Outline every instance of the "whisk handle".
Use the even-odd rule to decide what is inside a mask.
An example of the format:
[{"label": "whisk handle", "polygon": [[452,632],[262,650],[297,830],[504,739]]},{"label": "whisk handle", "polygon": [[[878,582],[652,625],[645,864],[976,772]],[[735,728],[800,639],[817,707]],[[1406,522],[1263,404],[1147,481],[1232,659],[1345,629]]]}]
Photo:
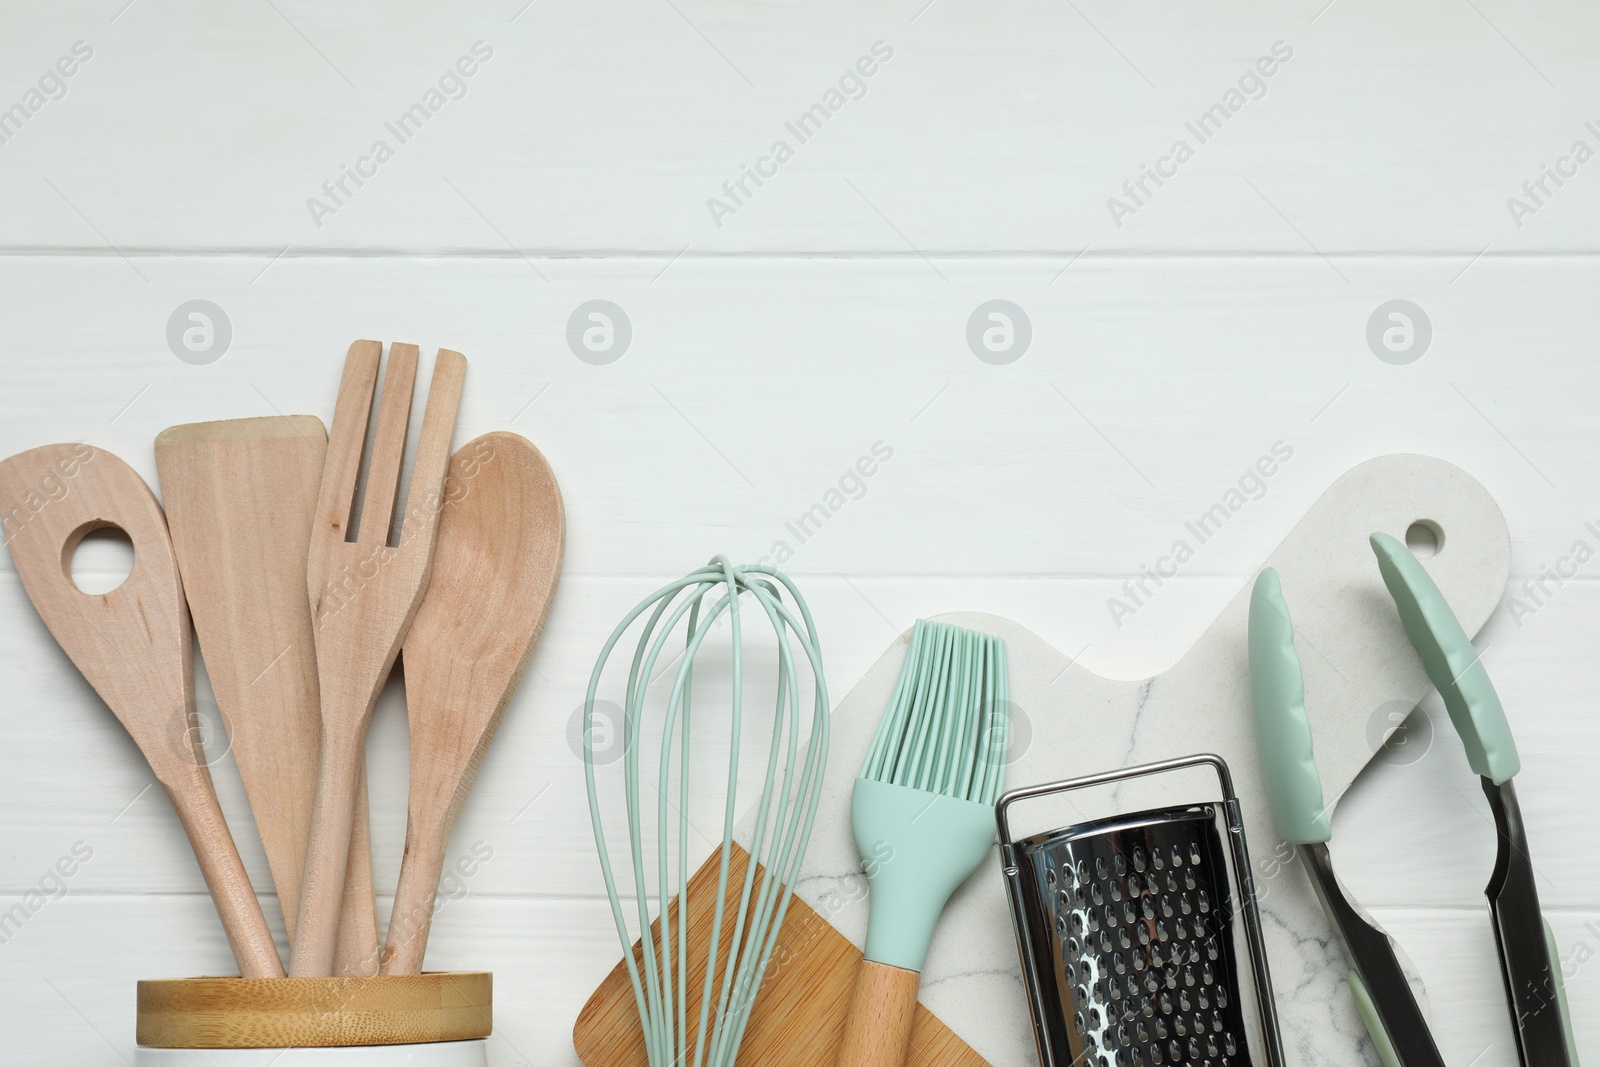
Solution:
[{"label": "whisk handle", "polygon": [[864,959],[857,973],[850,1011],[836,1067],[900,1067],[905,1061],[917,1004],[920,972]]}]

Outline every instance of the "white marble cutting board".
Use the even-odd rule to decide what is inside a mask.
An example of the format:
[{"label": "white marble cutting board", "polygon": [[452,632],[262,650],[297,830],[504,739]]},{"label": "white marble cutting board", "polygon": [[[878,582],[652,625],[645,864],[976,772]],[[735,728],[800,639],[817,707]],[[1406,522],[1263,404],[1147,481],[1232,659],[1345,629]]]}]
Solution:
[{"label": "white marble cutting board", "polygon": [[[1230,765],[1244,811],[1287,1058],[1297,1065],[1377,1063],[1346,988],[1347,965],[1307,881],[1273,830],[1256,761],[1250,714],[1246,644],[1248,581],[1191,650],[1164,674],[1139,682],[1098,677],[1024,628],[991,614],[959,613],[937,616],[941,620],[999,635],[1007,640],[1016,731],[1006,785],[1010,788],[1204,751],[1220,753]],[[1336,481],[1263,564],[1279,570],[1295,625],[1325,798],[1332,805],[1375,754],[1397,707],[1411,707],[1431,689],[1381,581],[1367,538],[1379,529],[1401,538],[1417,520],[1432,522],[1443,534],[1437,554],[1423,560],[1469,634],[1476,634],[1501,597],[1509,570],[1509,537],[1503,516],[1489,493],[1464,471],[1438,458],[1392,454],[1365,462]],[[957,892],[943,915],[923,977],[921,1000],[995,1067],[1028,1067],[1037,1063],[996,848],[993,858]],[[849,819],[851,788],[904,658],[909,631],[894,643],[834,710],[827,782],[797,893],[859,946],[864,942],[867,913]],[[1162,803],[1209,798],[1203,776],[1167,784]],[[1036,825],[1021,823],[1018,834],[1079,821],[1070,807]],[[748,841],[748,815],[739,838]]]}]

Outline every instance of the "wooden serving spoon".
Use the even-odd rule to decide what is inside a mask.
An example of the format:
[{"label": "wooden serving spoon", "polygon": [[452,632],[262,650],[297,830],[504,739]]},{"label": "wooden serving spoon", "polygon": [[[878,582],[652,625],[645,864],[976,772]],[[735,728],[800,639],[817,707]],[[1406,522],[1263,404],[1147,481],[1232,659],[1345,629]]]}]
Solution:
[{"label": "wooden serving spoon", "polygon": [[[321,723],[312,617],[306,593],[306,567],[327,439],[322,421],[313,415],[248,418],[173,426],[156,437],[155,454],[167,519],[199,645],[272,874],[289,939],[293,942],[317,777]],[[373,895],[365,779],[359,788],[340,919],[334,976],[373,975],[378,971],[379,945]]]},{"label": "wooden serving spoon", "polygon": [[523,674],[545,622],[559,577],[564,547],[564,513],[555,477],[540,451],[519,435],[497,431],[468,442],[452,458],[429,587],[402,650],[411,740],[411,768],[406,846],[384,953],[383,974],[420,974],[450,833],[497,726]]},{"label": "wooden serving spoon", "polygon": [[[189,615],[163,512],[143,479],[119,457],[84,444],[59,444],[37,448],[0,461],[0,507],[6,539],[25,590],[58,643],[128,731],[170,799],[187,834],[243,978],[282,977],[285,970],[215,795],[195,718]],[[89,595],[77,588],[69,573],[72,554],[85,535],[106,528],[122,529],[131,540],[135,555],[132,571],[119,587],[105,594]]]}]

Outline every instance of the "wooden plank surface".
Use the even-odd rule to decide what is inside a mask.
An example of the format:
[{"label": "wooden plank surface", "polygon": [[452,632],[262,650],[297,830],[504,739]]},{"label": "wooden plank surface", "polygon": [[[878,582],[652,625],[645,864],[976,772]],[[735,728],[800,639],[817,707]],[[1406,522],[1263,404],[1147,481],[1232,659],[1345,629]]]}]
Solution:
[{"label": "wooden plank surface", "polygon": [[[798,574],[1119,577],[1153,564],[1280,439],[1295,456],[1183,569],[1182,575],[1245,575],[1337,475],[1374,454],[1413,450],[1445,457],[1482,480],[1513,519],[1513,573],[1527,576],[1558,560],[1600,515],[1600,472],[1577,443],[1600,436],[1600,363],[1591,358],[1600,323],[1600,261],[1566,258],[1478,264],[1453,281],[1461,265],[1370,257],[1342,266],[1347,283],[1315,257],[1082,262],[1063,275],[1030,259],[961,259],[941,264],[878,260],[661,263],[641,260],[313,259],[170,257],[138,260],[148,285],[118,257],[0,257],[15,398],[0,425],[0,451],[9,454],[43,440],[85,437],[120,454],[153,481],[152,433],[187,418],[331,412],[342,350],[373,323],[431,345],[456,344],[474,359],[457,438],[506,427],[534,439],[577,498],[567,575],[675,574],[699,563],[711,544],[750,559],[787,542]],[[1433,324],[1431,350],[1409,367],[1381,363],[1367,346],[1366,323],[1379,304],[1401,295],[1420,304]],[[1032,320],[1033,344],[1018,363],[995,367],[974,358],[964,332],[974,308],[993,297],[1015,301]],[[568,318],[597,293],[624,309],[634,330],[627,353],[607,367],[581,362],[567,346]],[[165,325],[182,303],[211,299],[232,321],[232,344],[216,363],[192,367],[169,351]],[[792,530],[878,442],[893,455],[825,519]],[[951,538],[899,536],[949,525],[953,509],[962,517]],[[640,504],[640,486],[672,486]]]},{"label": "wooden plank surface", "polygon": [[[475,0],[435,10],[356,3],[330,12],[303,1],[233,8],[182,0],[121,11],[125,0],[96,0],[67,9],[7,12],[8,105],[79,40],[94,53],[4,146],[2,246],[83,249],[119,248],[464,250],[501,255],[567,250],[732,253],[783,251],[1034,251],[1064,260],[1082,249],[1455,253],[1595,250],[1600,175],[1576,165],[1519,229],[1505,203],[1592,134],[1600,70],[1593,61],[1600,14],[1586,4],[1425,1],[1398,12],[1376,0],[1313,0],[1287,5],[1209,3],[1182,14],[1101,0],[1066,6],[1035,0],[995,9],[942,2],[762,4],[758,16],[736,0],[573,4]],[[1136,209],[1118,224],[1106,202],[1115,196]],[[417,104],[432,108],[412,126],[398,123]],[[1144,177],[1147,166],[1172,172],[1160,187]],[[1183,139],[1193,158],[1163,164]],[[474,73],[439,84],[462,59]],[[819,104],[826,113],[803,129],[799,120]],[[712,213],[712,197],[733,207],[731,216]],[[848,79],[863,58],[874,74]],[[745,168],[769,172],[758,187]]]}]

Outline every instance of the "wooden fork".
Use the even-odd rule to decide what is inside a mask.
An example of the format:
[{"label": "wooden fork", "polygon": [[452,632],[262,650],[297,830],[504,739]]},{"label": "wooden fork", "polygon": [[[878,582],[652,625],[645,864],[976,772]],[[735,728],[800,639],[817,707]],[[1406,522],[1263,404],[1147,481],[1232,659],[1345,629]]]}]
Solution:
[{"label": "wooden fork", "polygon": [[409,495],[394,546],[389,544],[419,355],[416,345],[391,344],[358,528],[352,529],[353,503],[383,346],[365,339],[351,344],[343,370],[315,513],[307,575],[321,694],[322,734],[317,788],[290,969],[294,977],[326,977],[332,974],[364,742],[376,700],[426,590],[466,362],[461,353],[439,350],[416,453]]}]

